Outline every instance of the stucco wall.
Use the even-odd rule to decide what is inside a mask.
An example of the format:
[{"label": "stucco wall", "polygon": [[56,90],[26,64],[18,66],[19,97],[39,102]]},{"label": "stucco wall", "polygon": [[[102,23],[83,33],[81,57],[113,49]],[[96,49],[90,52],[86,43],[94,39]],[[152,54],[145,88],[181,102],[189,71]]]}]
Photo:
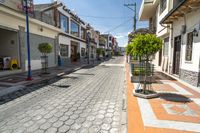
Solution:
[{"label": "stucco wall", "polygon": [[193,41],[192,56],[192,60],[190,61],[186,61],[185,58],[186,51],[187,37],[187,33],[192,32],[194,29],[195,28],[197,29],[199,33],[200,17],[200,10],[198,10],[193,12],[192,12],[186,15],[185,18],[181,18],[177,21],[174,22],[173,27],[173,38],[179,35],[180,35],[180,33],[182,25],[186,25],[186,34],[183,34],[182,37],[181,54],[181,63],[180,68],[186,70],[190,71],[199,72],[199,67],[200,49],[200,33],[198,37],[193,37]]},{"label": "stucco wall", "polygon": [[[50,38],[34,34],[30,34],[30,50],[31,60],[31,64],[32,70],[40,69],[41,67],[41,57],[40,59],[41,54],[38,49],[38,44],[44,42],[50,43],[53,47],[52,53],[48,54],[48,65],[49,67],[53,67],[57,65],[57,60],[56,49],[55,51],[56,47],[56,45],[55,41],[56,42],[54,38]],[[28,52],[24,51],[25,53],[25,67],[27,71],[27,64],[28,66],[27,57],[27,53]],[[26,44],[25,46],[25,50],[27,49]],[[25,32],[24,35],[25,37]]]},{"label": "stucco wall", "polygon": [[[19,30],[19,26],[24,27],[26,27],[25,19],[25,15],[22,14],[6,8],[1,6],[0,7],[0,18],[2,18],[4,19],[1,19],[0,24],[2,26],[8,27],[14,29]],[[53,26],[47,24],[38,20],[34,19],[30,17],[30,22],[29,20],[30,26],[30,33],[31,33],[35,34],[52,38],[55,38],[60,31],[61,33],[61,30]],[[42,28],[42,32],[41,30]]]}]

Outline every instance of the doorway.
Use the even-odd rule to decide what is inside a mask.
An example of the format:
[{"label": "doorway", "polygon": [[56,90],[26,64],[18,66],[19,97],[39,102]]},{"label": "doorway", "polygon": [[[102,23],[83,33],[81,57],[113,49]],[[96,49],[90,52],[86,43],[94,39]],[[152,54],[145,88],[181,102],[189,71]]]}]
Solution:
[{"label": "doorway", "polygon": [[77,52],[78,48],[78,43],[77,42],[73,42],[72,40],[71,45],[71,62],[76,62],[78,60],[78,56]]},{"label": "doorway", "polygon": [[162,48],[159,52],[159,58],[158,62],[159,60],[158,65],[161,66],[162,62]]},{"label": "doorway", "polygon": [[180,58],[181,44],[181,36],[177,36],[176,38],[175,36],[174,43],[174,54],[173,69],[173,74],[179,75],[180,63]]},{"label": "doorway", "polygon": [[3,72],[8,71],[9,74],[11,72],[7,70],[15,70],[19,69],[20,65],[20,54],[18,38],[18,32],[13,30],[9,30],[0,28],[0,72]]}]

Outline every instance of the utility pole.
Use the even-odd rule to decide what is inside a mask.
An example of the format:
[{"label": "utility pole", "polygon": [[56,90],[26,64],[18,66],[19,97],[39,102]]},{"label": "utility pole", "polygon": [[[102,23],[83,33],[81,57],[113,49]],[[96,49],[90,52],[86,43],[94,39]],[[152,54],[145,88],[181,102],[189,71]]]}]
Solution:
[{"label": "utility pole", "polygon": [[[133,4],[124,4],[124,6],[125,6],[133,11],[134,11],[134,15],[133,26],[134,31],[136,31],[137,20],[136,15],[137,17],[137,13],[136,6],[137,8],[136,2]],[[130,8],[133,7],[134,7],[134,9]]]}]

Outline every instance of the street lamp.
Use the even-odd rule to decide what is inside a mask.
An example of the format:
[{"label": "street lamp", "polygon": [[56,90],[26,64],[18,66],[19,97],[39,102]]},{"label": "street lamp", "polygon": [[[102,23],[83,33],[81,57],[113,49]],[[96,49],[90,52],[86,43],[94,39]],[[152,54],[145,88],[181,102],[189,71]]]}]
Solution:
[{"label": "street lamp", "polygon": [[23,9],[25,9],[26,17],[26,25],[27,33],[26,31],[27,39],[27,49],[28,63],[28,71],[27,80],[32,80],[31,64],[30,53],[30,44],[29,29],[29,10],[31,7],[31,0],[23,0]]}]

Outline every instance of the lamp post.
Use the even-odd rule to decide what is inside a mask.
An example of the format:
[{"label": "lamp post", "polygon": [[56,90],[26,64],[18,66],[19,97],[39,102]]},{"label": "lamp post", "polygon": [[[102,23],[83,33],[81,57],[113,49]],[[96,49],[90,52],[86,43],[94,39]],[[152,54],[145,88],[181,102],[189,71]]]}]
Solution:
[{"label": "lamp post", "polygon": [[31,64],[30,53],[30,44],[29,29],[29,13],[28,9],[30,8],[30,0],[28,5],[28,0],[23,0],[26,2],[23,2],[23,6],[25,10],[26,16],[26,25],[27,33],[26,31],[27,41],[27,49],[28,63],[28,71],[27,80],[32,80]]}]

